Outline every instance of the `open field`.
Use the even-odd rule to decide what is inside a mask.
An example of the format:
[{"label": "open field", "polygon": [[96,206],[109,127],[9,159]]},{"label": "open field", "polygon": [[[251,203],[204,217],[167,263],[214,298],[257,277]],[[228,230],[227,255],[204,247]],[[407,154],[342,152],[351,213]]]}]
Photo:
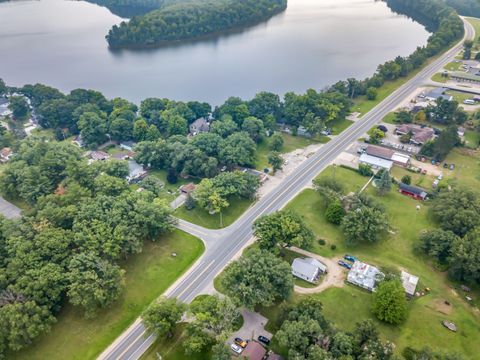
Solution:
[{"label": "open field", "polygon": [[467,17],[468,22],[474,27],[475,33],[475,37],[477,40],[480,35],[480,19],[477,18]]},{"label": "open field", "polygon": [[463,63],[459,62],[453,61],[455,62],[451,62],[446,65],[445,66],[444,68],[449,71],[458,71]]},{"label": "open field", "polygon": [[[123,295],[113,306],[101,311],[92,319],[85,319],[81,310],[68,306],[59,314],[58,321],[53,327],[50,333],[37,339],[34,344],[24,351],[8,355],[12,359],[45,360],[84,359],[94,359],[137,318],[148,305],[162,294],[179,276],[186,271],[201,254],[205,248],[200,240],[178,230],[173,233],[165,236],[156,242],[146,242],[142,253],[131,257],[121,265],[126,271],[126,287]],[[178,253],[176,257],[171,256],[172,252]]]},{"label": "open field", "polygon": [[206,211],[198,206],[194,209],[189,211],[183,206],[177,209],[174,214],[177,217],[187,221],[209,229],[218,229],[229,226],[234,222],[252,205],[254,201],[246,199],[237,199],[239,198],[229,200],[230,206],[222,212],[223,227],[220,222],[220,214],[211,215]]},{"label": "open field", "polygon": [[396,116],[395,112],[392,112],[388,114],[382,119],[382,122],[390,124],[397,124],[395,120],[396,120]]}]

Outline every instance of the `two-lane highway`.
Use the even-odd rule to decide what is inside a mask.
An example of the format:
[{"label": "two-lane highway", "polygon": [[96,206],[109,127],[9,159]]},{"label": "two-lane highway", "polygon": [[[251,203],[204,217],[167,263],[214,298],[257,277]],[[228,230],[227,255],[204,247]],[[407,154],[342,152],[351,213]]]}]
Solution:
[{"label": "two-lane highway", "polygon": [[[187,274],[173,285],[165,295],[175,297],[184,302],[191,302],[201,291],[207,287],[225,266],[248,242],[252,237],[252,223],[260,216],[274,212],[282,208],[304,188],[344,150],[392,111],[417,88],[427,81],[446,64],[452,61],[463,45],[462,41],[430,64],[364,116],[338,136],[321,148],[321,150],[304,162],[278,186],[249,209],[245,213],[239,220],[229,227],[218,231],[205,229],[192,224],[180,221],[179,228],[201,238],[206,243],[206,251],[199,261],[191,268]],[[102,360],[138,360],[154,341],[154,336],[146,334],[145,329],[139,318],[98,358]],[[474,30],[468,22],[464,20],[465,28],[465,39],[472,39],[474,35]]]}]

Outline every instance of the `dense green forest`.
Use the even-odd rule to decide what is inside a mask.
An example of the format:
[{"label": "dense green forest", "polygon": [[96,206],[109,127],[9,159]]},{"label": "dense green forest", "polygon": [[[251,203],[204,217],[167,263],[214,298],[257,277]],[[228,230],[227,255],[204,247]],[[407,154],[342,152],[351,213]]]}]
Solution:
[{"label": "dense green forest", "polygon": [[103,6],[107,8],[113,13],[121,17],[128,18],[145,14],[153,10],[155,10],[174,4],[181,3],[185,3],[192,0],[86,0],[86,1]]},{"label": "dense green forest", "polygon": [[478,0],[445,0],[447,4],[453,8],[459,13],[462,15],[467,16],[480,17],[480,1]]},{"label": "dense green forest", "polygon": [[112,28],[106,38],[111,47],[140,47],[160,45],[171,42],[197,38],[259,23],[284,10],[287,5],[287,0],[246,0],[241,2],[233,0],[211,0],[205,1],[195,0],[190,2],[168,6],[150,12],[143,16],[134,17],[128,22],[123,22],[119,25]]}]

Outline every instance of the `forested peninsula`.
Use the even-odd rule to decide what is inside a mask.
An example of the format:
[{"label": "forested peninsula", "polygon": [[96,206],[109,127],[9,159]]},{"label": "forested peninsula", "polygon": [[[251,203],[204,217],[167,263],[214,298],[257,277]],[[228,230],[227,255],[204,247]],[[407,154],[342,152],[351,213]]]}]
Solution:
[{"label": "forested peninsula", "polygon": [[287,0],[246,0],[242,1],[232,0],[193,0],[188,2],[177,3],[159,8],[142,16],[135,16],[128,22],[124,21],[119,25],[112,28],[106,38],[111,48],[131,48],[152,47],[186,40],[190,40],[225,32],[259,23],[285,10],[287,6]]}]

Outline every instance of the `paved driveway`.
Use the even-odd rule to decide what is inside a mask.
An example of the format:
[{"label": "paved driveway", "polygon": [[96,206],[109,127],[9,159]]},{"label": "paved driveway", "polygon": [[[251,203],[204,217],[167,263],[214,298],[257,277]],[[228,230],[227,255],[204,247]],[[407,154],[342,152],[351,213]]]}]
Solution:
[{"label": "paved driveway", "polygon": [[268,319],[258,313],[247,310],[242,310],[241,313],[244,319],[244,323],[241,329],[232,335],[228,340],[229,343],[233,343],[235,337],[239,337],[245,340],[252,340],[257,339],[259,335],[265,336],[271,340],[272,334],[266,331],[264,327],[268,321]]},{"label": "paved driveway", "polygon": [[4,216],[9,219],[17,219],[21,217],[21,209],[12,204],[0,197],[0,213]]}]

